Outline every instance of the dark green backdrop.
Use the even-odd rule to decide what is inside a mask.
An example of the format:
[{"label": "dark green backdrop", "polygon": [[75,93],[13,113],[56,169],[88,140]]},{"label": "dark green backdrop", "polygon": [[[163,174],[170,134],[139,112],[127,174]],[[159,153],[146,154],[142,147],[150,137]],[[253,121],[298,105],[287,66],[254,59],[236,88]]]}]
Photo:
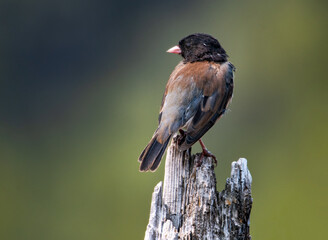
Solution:
[{"label": "dark green backdrop", "polygon": [[[189,33],[204,32],[217,37],[230,56],[237,69],[235,77],[235,91],[230,110],[203,139],[219,161],[217,169],[218,191],[223,188],[225,180],[230,175],[230,163],[241,157],[246,157],[253,177],[253,193],[254,203],[251,218],[251,233],[254,239],[322,239],[326,236],[328,191],[327,187],[328,123],[327,70],[327,6],[326,1],[153,1],[112,1],[88,0],[82,1],[0,0],[0,240],[36,240],[143,239],[148,219],[152,189],[163,177],[163,163],[156,173],[139,173],[137,159],[156,127],[159,107],[166,82],[180,57],[164,52]],[[192,152],[200,150],[198,144]]]}]

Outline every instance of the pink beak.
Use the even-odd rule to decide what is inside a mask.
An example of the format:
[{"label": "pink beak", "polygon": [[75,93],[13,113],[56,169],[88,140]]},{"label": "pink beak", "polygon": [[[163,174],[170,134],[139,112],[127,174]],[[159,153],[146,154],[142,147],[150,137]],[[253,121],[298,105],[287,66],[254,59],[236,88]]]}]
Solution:
[{"label": "pink beak", "polygon": [[181,54],[181,48],[180,50],[179,46],[175,46],[167,50],[168,54],[169,53]]}]

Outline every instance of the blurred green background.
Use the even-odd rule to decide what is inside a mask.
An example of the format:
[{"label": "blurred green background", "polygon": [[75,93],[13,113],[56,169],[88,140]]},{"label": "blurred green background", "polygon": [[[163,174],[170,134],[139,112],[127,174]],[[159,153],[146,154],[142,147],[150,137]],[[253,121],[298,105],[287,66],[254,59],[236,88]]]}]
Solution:
[{"label": "blurred green background", "polygon": [[[217,37],[230,56],[230,60],[236,67],[234,96],[229,112],[203,137],[207,146],[218,158],[217,176],[218,190],[222,189],[230,171],[231,162],[246,156],[253,179],[252,189],[254,201],[251,218],[251,232],[253,239],[323,239],[326,234],[328,193],[327,189],[328,145],[327,48],[328,26],[327,1],[139,1],[114,1],[88,0],[82,1],[0,0],[0,239],[34,239],[60,240],[85,239],[143,239],[148,219],[152,191],[154,186],[163,179],[164,163],[156,173],[139,173],[137,158],[156,128],[159,108],[166,81],[181,57],[165,52],[184,36],[197,32],[208,33]],[[197,143],[192,152],[201,150]]]}]

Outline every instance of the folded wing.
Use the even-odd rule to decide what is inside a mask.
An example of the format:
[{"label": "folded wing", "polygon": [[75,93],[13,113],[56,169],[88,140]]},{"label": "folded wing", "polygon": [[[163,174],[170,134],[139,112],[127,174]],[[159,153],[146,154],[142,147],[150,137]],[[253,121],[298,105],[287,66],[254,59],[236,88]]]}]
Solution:
[{"label": "folded wing", "polygon": [[234,68],[231,63],[227,63],[224,65],[222,65],[216,74],[212,76],[212,82],[216,82],[218,84],[213,84],[210,89],[207,84],[203,82],[203,94],[199,105],[195,114],[189,123],[187,123],[184,141],[180,143],[180,149],[185,150],[189,148],[203,136],[215,123],[222,115],[226,111],[228,104],[231,99],[233,90],[233,74]]}]

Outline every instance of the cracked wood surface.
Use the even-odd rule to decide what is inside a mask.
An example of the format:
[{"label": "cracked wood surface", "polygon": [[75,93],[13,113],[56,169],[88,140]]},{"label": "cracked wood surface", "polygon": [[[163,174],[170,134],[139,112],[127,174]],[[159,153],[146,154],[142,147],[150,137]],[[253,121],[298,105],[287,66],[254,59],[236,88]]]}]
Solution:
[{"label": "cracked wood surface", "polygon": [[203,158],[203,162],[200,167],[196,166],[201,154],[190,155],[190,151],[180,152],[177,148],[176,139],[173,139],[171,145],[168,150],[165,165],[164,187],[161,181],[155,187],[152,197],[150,216],[144,240],[174,240],[178,239],[187,240],[195,239],[242,240],[250,240],[251,238],[249,231],[250,223],[250,214],[252,205],[251,188],[252,177],[247,167],[247,160],[242,158],[237,161],[232,163],[231,176],[227,179],[225,188],[222,192],[217,192],[216,187],[216,180],[212,158]]}]

